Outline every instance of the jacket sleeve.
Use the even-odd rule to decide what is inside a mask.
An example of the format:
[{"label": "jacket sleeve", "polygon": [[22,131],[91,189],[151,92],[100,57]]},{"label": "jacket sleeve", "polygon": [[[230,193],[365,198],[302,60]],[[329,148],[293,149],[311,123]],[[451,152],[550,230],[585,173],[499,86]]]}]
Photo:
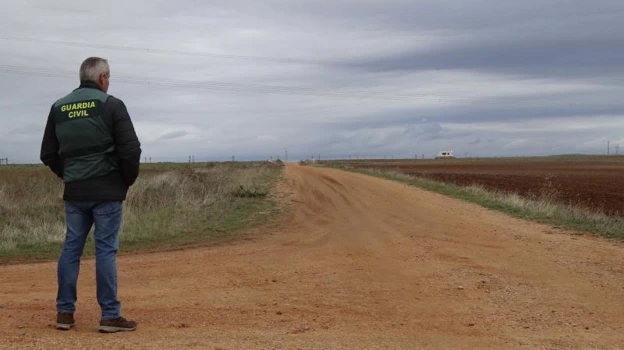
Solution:
[{"label": "jacket sleeve", "polygon": [[52,116],[52,110],[51,108],[47,121],[42,142],[40,154],[40,158],[44,165],[48,166],[58,177],[63,178],[63,166],[59,154],[59,143],[56,135],[55,126]]},{"label": "jacket sleeve", "polygon": [[138,177],[139,171],[141,151],[140,144],[133,125],[125,105],[121,100],[115,98],[111,98],[113,117],[112,132],[115,144],[117,154],[120,160],[120,169],[123,177],[128,186],[132,186]]}]

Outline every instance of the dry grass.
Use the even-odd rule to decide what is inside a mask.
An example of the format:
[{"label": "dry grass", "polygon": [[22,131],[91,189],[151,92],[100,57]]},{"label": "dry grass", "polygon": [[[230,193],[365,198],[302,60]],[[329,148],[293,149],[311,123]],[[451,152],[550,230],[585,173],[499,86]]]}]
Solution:
[{"label": "dry grass", "polygon": [[0,251],[7,251],[22,247],[26,248],[36,245],[44,245],[62,241],[64,235],[62,193],[62,183],[41,167],[5,167],[0,170],[0,223]]},{"label": "dry grass", "polygon": [[[144,248],[152,249],[166,242],[168,246],[205,239],[222,238],[252,222],[259,212],[265,212],[271,205],[267,195],[272,189],[281,171],[281,167],[266,163],[217,163],[191,167],[184,165],[154,165],[143,167],[139,178],[130,191],[124,206],[124,222],[121,237],[123,250],[134,250]],[[47,252],[57,254],[65,235],[62,194],[63,184],[47,168],[31,166],[27,167],[0,167],[0,256],[27,256],[32,254],[45,257]],[[258,195],[251,198],[236,195],[241,189]],[[86,250],[87,254],[92,253],[92,247],[88,244]]]},{"label": "dry grass", "polygon": [[620,216],[614,216],[591,210],[586,208],[558,203],[553,196],[546,192],[541,195],[538,199],[528,199],[514,193],[493,192],[480,186],[473,185],[465,188],[466,191],[478,197],[482,197],[491,202],[498,203],[503,207],[512,209],[517,212],[522,213],[529,218],[537,218],[539,221],[561,223],[572,228],[580,229],[603,234],[611,237],[624,238],[624,218]]}]

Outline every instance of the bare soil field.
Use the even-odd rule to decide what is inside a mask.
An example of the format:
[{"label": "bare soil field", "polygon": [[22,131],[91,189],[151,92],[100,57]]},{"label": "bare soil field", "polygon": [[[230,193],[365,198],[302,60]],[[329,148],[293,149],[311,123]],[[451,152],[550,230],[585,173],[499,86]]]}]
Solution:
[{"label": "bare soil field", "polygon": [[395,171],[439,181],[457,184],[462,186],[476,184],[491,190],[516,193],[532,199],[547,198],[560,202],[584,207],[614,215],[624,215],[624,162],[622,157],[574,157],[570,158],[524,158],[499,160],[494,159],[470,160],[407,161],[353,161],[346,164],[352,167]]},{"label": "bare soil field", "polygon": [[280,200],[291,209],[275,229],[265,228],[236,243],[176,251],[125,255],[119,258],[120,297],[124,314],[139,321],[137,332],[109,335],[96,333],[100,313],[95,300],[94,259],[84,259],[79,282],[77,327],[65,333],[54,329],[56,283],[55,262],[0,266],[0,349],[209,349],[213,350],[276,349],[621,349],[624,342],[624,252],[622,243],[591,237],[578,237],[552,227],[514,219],[500,213],[392,181],[337,170],[288,165],[280,192]]}]

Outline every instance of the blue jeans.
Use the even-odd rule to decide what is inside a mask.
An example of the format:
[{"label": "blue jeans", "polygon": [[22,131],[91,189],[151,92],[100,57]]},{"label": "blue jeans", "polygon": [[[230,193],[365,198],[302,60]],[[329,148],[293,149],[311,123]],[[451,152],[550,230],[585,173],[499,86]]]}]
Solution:
[{"label": "blue jeans", "polygon": [[116,258],[119,242],[118,236],[122,218],[122,202],[79,202],[65,201],[67,231],[63,249],[58,262],[58,279],[57,312],[74,314],[76,308],[75,304],[77,300],[77,283],[80,267],[80,262],[86,240],[91,228],[95,224],[94,236],[96,253],[96,269],[97,299],[102,311],[102,320],[108,320],[120,317],[121,304],[117,298],[117,281]]}]

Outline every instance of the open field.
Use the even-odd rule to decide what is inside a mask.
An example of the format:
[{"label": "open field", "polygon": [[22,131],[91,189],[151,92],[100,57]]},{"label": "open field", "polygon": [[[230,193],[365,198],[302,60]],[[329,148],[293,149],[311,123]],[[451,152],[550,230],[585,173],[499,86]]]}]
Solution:
[{"label": "open field", "polygon": [[138,331],[130,334],[103,335],[96,332],[100,314],[96,299],[93,258],[84,260],[79,283],[77,327],[67,333],[54,330],[55,263],[0,266],[0,337],[3,349],[97,349],[106,348],[159,349],[432,349],[499,349],[588,350],[621,349],[624,342],[624,250],[621,242],[586,236],[575,236],[564,230],[516,219],[478,206],[393,181],[333,169],[288,165],[277,197],[290,208],[275,227],[260,229],[257,234],[232,244],[149,254],[124,255],[119,258],[119,290],[124,315],[139,320]]},{"label": "open field", "polygon": [[603,157],[597,156],[571,156],[564,157],[477,159],[435,160],[386,160],[342,161],[333,163],[358,169],[373,169],[383,171],[391,171],[464,186],[476,184],[490,190],[514,193],[530,199],[547,199],[612,215],[624,215],[624,157],[620,156]]},{"label": "open field", "polygon": [[[129,192],[124,205],[124,225],[120,236],[122,251],[171,249],[179,246],[194,245],[217,240],[228,239],[233,233],[254,223],[259,223],[275,214],[275,207],[269,197],[281,174],[282,165],[259,162],[255,163],[166,164],[143,165],[138,180]],[[63,183],[44,166],[2,166],[0,172],[0,261],[54,258],[58,256],[65,234],[62,194]],[[91,234],[84,251],[88,255],[93,254],[93,243]]]}]

